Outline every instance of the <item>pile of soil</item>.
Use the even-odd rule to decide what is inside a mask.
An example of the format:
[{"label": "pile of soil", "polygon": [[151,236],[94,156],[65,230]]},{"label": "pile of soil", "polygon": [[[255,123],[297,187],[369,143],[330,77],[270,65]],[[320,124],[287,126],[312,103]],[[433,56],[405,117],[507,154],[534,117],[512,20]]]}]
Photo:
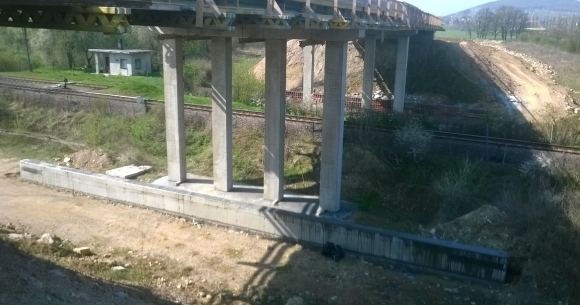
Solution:
[{"label": "pile of soil", "polygon": [[506,219],[506,214],[502,212],[496,207],[489,205],[484,205],[479,208],[469,213],[448,222],[436,225],[432,229],[424,231],[425,235],[434,237],[440,239],[451,240],[457,242],[487,247],[500,250],[508,251],[514,248],[516,242],[513,236],[507,233],[507,229],[502,231],[501,227],[506,228],[503,224]]},{"label": "pile of soil", "polygon": [[109,167],[113,164],[112,160],[107,153],[105,153],[101,150],[95,150],[85,149],[69,155],[65,155],[62,164],[68,166],[76,168],[80,168],[88,170],[97,170]]},{"label": "pile of soil", "polygon": [[[297,90],[302,88],[303,78],[303,64],[304,60],[303,51],[299,44],[299,40],[289,40],[287,44],[287,77],[286,84],[287,90]],[[362,91],[362,75],[364,66],[364,62],[362,57],[356,49],[352,42],[349,42],[347,56],[347,93],[357,93]],[[314,64],[314,91],[322,93],[324,88],[324,70],[325,46],[315,45]],[[265,79],[265,57],[254,67],[254,74],[261,79]]]}]

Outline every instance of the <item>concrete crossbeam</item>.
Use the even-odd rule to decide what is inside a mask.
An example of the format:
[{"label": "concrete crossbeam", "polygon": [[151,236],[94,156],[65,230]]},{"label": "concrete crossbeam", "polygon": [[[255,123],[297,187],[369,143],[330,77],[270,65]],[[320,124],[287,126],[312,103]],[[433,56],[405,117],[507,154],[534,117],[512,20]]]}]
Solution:
[{"label": "concrete crossbeam", "polygon": [[313,81],[314,60],[315,45],[308,45],[303,47],[303,52],[304,58],[303,65],[303,104],[307,109],[311,109],[312,105]]},{"label": "concrete crossbeam", "polygon": [[237,27],[233,30],[229,31],[207,29],[201,28],[188,28],[148,27],[156,35],[173,35],[185,37],[229,37],[244,38],[267,39],[294,39],[324,41],[352,41],[365,37],[365,29],[360,29],[323,30],[312,30],[294,29],[286,30],[259,28],[246,29]]},{"label": "concrete crossbeam", "polygon": [[347,48],[347,42],[326,42],[325,67],[324,100],[322,136],[320,192],[320,207],[321,211],[337,212],[340,208],[341,177],[343,146],[344,116],[346,86]]},{"label": "concrete crossbeam", "polygon": [[364,66],[363,73],[362,96],[362,106],[363,110],[371,110],[372,106],[373,96],[373,85],[375,66],[376,42],[376,37],[372,36],[368,36],[365,38],[364,53]]},{"label": "concrete crossbeam", "polygon": [[185,139],[184,106],[183,60],[183,40],[179,39],[166,39],[162,41],[163,51],[163,65],[165,104],[166,130],[168,170],[169,180],[177,184],[186,180]]},{"label": "concrete crossbeam", "polygon": [[279,201],[283,199],[284,181],[284,160],[285,128],[285,102],[287,41],[278,39],[266,40],[266,69],[265,73],[266,77],[265,84],[266,95],[265,112],[265,140],[264,173],[264,199],[275,201]]},{"label": "concrete crossbeam", "polygon": [[393,108],[394,112],[400,113],[404,113],[404,104],[406,93],[406,85],[407,71],[408,57],[410,36],[398,38],[397,62],[396,65],[396,71],[394,93],[394,101]]},{"label": "concrete crossbeam", "polygon": [[211,41],[212,53],[211,57],[212,71],[212,130],[213,152],[213,168],[214,186],[216,190],[225,191],[230,191],[233,186],[233,145],[232,134],[233,130],[232,119],[233,110],[232,101],[232,38],[222,37],[212,37]]}]

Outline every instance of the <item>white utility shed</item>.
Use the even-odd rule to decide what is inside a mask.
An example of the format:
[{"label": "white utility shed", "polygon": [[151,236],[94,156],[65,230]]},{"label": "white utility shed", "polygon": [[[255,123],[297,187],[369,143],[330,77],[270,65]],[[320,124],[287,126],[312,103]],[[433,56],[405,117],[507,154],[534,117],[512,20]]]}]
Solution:
[{"label": "white utility shed", "polygon": [[90,52],[94,53],[95,57],[96,74],[103,73],[114,75],[130,76],[135,75],[146,75],[151,72],[151,50],[139,50],[107,49],[89,49]]}]

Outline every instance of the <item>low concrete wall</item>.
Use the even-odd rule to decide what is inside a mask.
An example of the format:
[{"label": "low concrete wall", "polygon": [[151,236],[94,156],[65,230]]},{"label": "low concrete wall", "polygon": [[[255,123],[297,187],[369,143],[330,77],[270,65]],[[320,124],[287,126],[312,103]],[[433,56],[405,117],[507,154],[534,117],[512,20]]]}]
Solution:
[{"label": "low concrete wall", "polygon": [[311,216],[270,207],[261,206],[164,187],[53,165],[31,160],[21,160],[20,167],[22,179],[46,185],[131,204],[176,213],[230,226],[246,229],[276,237],[283,237],[320,245],[331,242],[341,245],[344,249],[367,255],[431,269],[494,282],[505,282],[508,259],[507,253],[487,248],[465,245],[408,234],[366,227],[335,220]]}]

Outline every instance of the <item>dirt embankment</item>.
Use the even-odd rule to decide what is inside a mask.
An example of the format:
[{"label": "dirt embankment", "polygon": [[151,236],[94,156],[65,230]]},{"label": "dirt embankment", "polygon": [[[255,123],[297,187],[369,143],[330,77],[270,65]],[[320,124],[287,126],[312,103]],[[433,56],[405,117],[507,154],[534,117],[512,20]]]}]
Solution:
[{"label": "dirt embankment", "polygon": [[530,122],[538,122],[549,108],[561,117],[569,107],[570,99],[565,88],[556,84],[553,79],[554,73],[549,67],[527,56],[507,51],[499,42],[478,41],[474,42],[462,41],[460,46],[477,64],[486,80],[497,86],[506,97],[506,107],[515,109]]},{"label": "dirt embankment", "polygon": [[[303,84],[303,65],[304,59],[303,48],[300,47],[299,40],[289,40],[287,44],[287,75],[286,84],[287,90],[294,90],[301,89]],[[362,89],[362,74],[364,62],[361,56],[354,46],[352,41],[348,44],[347,67],[347,92],[352,93],[359,93]],[[324,85],[325,47],[320,45],[315,46],[314,65],[314,88],[315,92],[322,92]],[[263,80],[265,76],[265,57],[254,67],[254,74]]]}]

